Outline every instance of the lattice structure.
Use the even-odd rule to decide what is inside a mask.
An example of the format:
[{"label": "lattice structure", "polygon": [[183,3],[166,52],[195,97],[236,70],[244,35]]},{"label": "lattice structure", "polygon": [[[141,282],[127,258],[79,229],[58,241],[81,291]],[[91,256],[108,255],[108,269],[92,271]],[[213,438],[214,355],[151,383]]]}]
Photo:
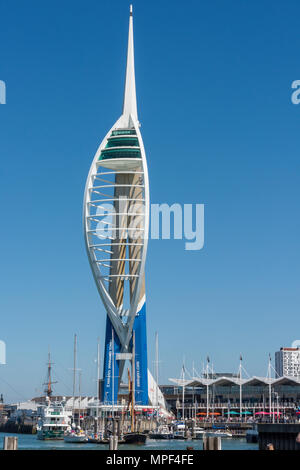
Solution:
[{"label": "lattice structure", "polygon": [[134,62],[132,7],[130,13],[126,78],[123,112],[121,116],[107,134],[99,147],[93,160],[87,180],[84,199],[84,231],[87,253],[96,284],[107,313],[102,398],[105,403],[113,404],[117,402],[117,396],[125,362],[130,356],[132,348],[132,335],[135,330],[135,403],[147,405],[148,399],[147,357],[145,291],[145,264],[147,248],[149,217],[149,187],[146,157],[137,115]]}]

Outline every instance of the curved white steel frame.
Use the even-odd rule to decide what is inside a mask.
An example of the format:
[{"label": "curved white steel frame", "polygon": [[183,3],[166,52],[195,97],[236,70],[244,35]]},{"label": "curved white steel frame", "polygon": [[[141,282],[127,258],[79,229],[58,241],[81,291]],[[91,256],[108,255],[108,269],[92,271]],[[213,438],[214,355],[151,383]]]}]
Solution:
[{"label": "curved white steel frame", "polygon": [[[137,116],[135,89],[133,42],[132,19],[132,9],[131,9],[129,29],[126,80],[123,113],[105,136],[94,157],[87,179],[84,196],[83,215],[84,238],[89,261],[97,288],[109,317],[121,344],[121,352],[128,352],[130,345],[135,317],[139,309],[139,305],[144,301],[143,286],[148,239],[149,221],[149,183],[146,156]],[[136,230],[140,231],[138,242],[129,238],[121,242],[113,240],[106,232],[105,228],[111,223],[107,222],[108,212],[98,213],[102,211],[105,203],[115,203],[115,191],[119,186],[140,188],[142,197],[136,200],[143,203],[143,213],[123,213],[130,217],[132,227],[132,218],[136,217],[138,221]],[[138,146],[128,148],[131,149],[139,149],[140,153],[140,159],[133,158],[123,159],[119,158],[100,160],[101,152],[105,149],[113,130],[131,129],[136,131],[136,135],[129,137],[138,139]],[[136,280],[133,292],[131,296],[129,309],[124,309],[123,305],[117,305],[109,292],[109,286],[117,276],[123,283],[130,282],[133,276]],[[123,243],[126,251],[129,246],[135,245],[139,246],[138,257],[132,260],[129,256],[113,258],[113,246]],[[139,184],[118,184],[116,180],[118,174],[140,175]],[[111,274],[112,264],[120,261],[124,262],[124,271],[127,264],[129,268],[129,273]],[[120,377],[122,376],[125,360],[119,360]],[[118,230],[132,229],[126,226],[112,228]],[[132,269],[132,263],[136,263],[133,275]],[[132,180],[136,183],[133,176]]]}]

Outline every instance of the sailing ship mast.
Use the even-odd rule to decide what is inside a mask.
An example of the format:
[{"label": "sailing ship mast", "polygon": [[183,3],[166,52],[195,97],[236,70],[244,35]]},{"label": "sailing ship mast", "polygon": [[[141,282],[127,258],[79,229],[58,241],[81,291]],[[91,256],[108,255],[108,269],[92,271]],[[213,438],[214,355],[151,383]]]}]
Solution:
[{"label": "sailing ship mast", "polygon": [[132,345],[132,354],[131,363],[132,369],[132,373],[130,376],[130,371],[128,367],[128,392],[129,390],[128,406],[130,410],[131,422],[131,433],[135,432],[135,378],[135,332],[133,332]]},{"label": "sailing ship mast", "polygon": [[43,385],[47,386],[46,387],[44,391],[46,395],[50,400],[53,392],[52,388],[52,384],[57,383],[52,381],[51,376],[52,366],[50,354],[50,349],[48,352],[47,375],[47,380]]}]

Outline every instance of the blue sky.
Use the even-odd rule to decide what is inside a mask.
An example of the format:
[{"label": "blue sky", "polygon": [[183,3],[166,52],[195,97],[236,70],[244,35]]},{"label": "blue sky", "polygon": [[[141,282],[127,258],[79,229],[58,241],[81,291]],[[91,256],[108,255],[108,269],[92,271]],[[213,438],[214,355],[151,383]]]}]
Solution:
[{"label": "blue sky", "polygon": [[[268,355],[300,338],[299,317],[299,194],[299,151],[300,107],[291,103],[291,83],[300,78],[299,47],[299,2],[224,0],[147,2],[139,0],[134,3],[134,20],[136,71],[139,117],[148,159],[151,203],[205,203],[205,247],[200,251],[185,251],[183,240],[150,241],[146,271],[147,293],[149,367],[154,359],[154,332],[159,330],[161,383],[179,374],[183,356],[189,370],[193,360],[198,370],[208,353],[217,371],[236,371],[240,352],[249,374],[266,375]],[[12,0],[1,4],[0,53],[0,77],[7,85],[7,104],[0,106],[1,199],[2,227],[0,234],[1,265],[0,336],[7,344],[7,365],[0,367],[0,390],[7,400],[20,400],[40,393],[45,375],[48,344],[51,348],[58,382],[56,393],[71,393],[71,378],[73,335],[78,334],[78,361],[82,371],[84,394],[95,391],[95,363],[97,335],[104,339],[105,315],[88,264],[83,241],[81,216],[84,185],[93,156],[104,135],[121,113],[124,83],[129,2],[125,1]]]}]

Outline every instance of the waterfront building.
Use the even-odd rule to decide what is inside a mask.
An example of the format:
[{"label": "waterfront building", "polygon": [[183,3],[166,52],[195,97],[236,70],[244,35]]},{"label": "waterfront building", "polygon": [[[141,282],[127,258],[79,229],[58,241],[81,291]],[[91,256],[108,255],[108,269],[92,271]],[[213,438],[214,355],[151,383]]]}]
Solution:
[{"label": "waterfront building", "polygon": [[276,375],[279,377],[285,376],[290,377],[300,378],[300,348],[283,347],[275,353],[275,365]]},{"label": "waterfront building", "polygon": [[130,8],[127,61],[124,100],[122,114],[103,139],[95,155],[88,175],[84,197],[83,220],[86,249],[96,285],[107,314],[102,388],[101,392],[102,402],[114,406],[117,401],[126,359],[132,363],[132,378],[134,383],[134,400],[137,405],[148,405],[148,376],[147,353],[145,284],[145,265],[147,249],[149,218],[149,186],[146,156],[140,129],[137,109],[134,58],[132,6]]},{"label": "waterfront building", "polygon": [[229,375],[215,374],[216,378],[208,378],[196,377],[184,381],[181,379],[170,379],[173,385],[159,385],[162,391],[168,407],[174,414],[180,417],[184,409],[185,417],[193,416],[198,413],[205,415],[215,412],[223,416],[228,416],[229,413],[238,416],[241,409],[244,416],[261,412],[266,414],[280,412],[290,412],[294,413],[300,406],[300,380],[296,378],[288,377],[271,378],[254,376],[243,379]]}]

